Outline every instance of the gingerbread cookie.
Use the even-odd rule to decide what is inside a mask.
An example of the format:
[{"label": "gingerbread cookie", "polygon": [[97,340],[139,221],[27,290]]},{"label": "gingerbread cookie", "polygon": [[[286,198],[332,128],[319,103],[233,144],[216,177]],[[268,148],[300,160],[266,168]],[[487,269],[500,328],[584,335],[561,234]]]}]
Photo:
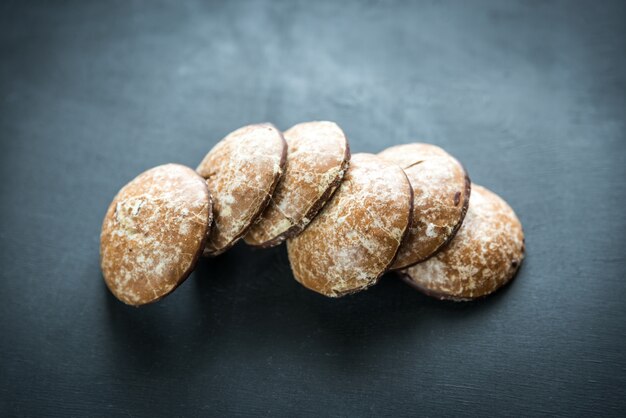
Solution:
[{"label": "gingerbread cookie", "polygon": [[121,189],[110,205],[103,222],[100,243],[101,266],[105,282],[113,294],[124,303],[137,306],[157,301],[171,292],[189,276],[202,252],[211,223],[212,215],[210,196],[205,180],[190,168],[175,164],[168,164],[153,168],[141,174]]},{"label": "gingerbread cookie", "polygon": [[524,258],[524,235],[521,224],[511,207],[497,195],[483,187],[474,184],[467,214],[461,227],[453,240],[441,251],[426,261],[401,271],[404,280],[421,291],[436,298],[460,301],[473,299],[490,294],[507,283],[513,278]]},{"label": "gingerbread cookie", "polygon": [[412,190],[406,175],[399,166],[371,154],[357,154],[352,157],[349,168],[341,184],[333,197],[304,231],[288,241],[288,256],[296,280],[308,288],[329,297],[336,297],[362,290],[374,284],[393,262],[410,223],[412,214]]},{"label": "gingerbread cookie", "polygon": [[463,220],[469,203],[471,184],[469,178],[462,165],[454,158],[437,146],[420,143],[415,143],[391,147],[378,154],[382,158],[396,163],[402,167],[406,173],[413,189],[413,221],[406,238],[391,269],[401,269],[423,261],[434,254],[455,235]]},{"label": "gingerbread cookie", "polygon": [[288,146],[287,161],[285,172],[278,185],[269,204],[259,219],[252,227],[244,239],[250,245],[262,247],[271,247],[279,244],[289,237],[293,237],[305,228],[327,201],[339,185],[348,166],[350,154],[347,138],[339,126],[332,122],[319,121],[298,124],[283,133]]},{"label": "gingerbread cookie", "polygon": [[271,124],[258,124],[243,127],[229,134],[216,145],[205,157],[198,167],[197,172],[206,179],[213,198],[214,222],[204,253],[206,255],[218,255],[229,248],[244,235],[268,204],[271,196],[282,175],[286,160],[287,146],[281,133]]}]

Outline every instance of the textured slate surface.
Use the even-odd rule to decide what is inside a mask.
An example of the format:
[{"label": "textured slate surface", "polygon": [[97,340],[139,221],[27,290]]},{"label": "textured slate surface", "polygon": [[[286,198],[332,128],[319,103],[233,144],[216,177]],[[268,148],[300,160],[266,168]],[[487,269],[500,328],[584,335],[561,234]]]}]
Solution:
[{"label": "textured slate surface", "polygon": [[[0,416],[119,416],[265,415],[269,416],[620,415],[626,406],[626,276],[626,4],[621,1],[534,1],[352,2],[96,2],[1,2],[0,11]],[[138,310],[121,305],[105,290],[97,261],[100,223],[111,198],[124,183],[147,168],[170,161],[195,166],[221,136],[248,122],[272,121],[281,129],[312,118],[337,120],[350,137],[353,151],[376,152],[391,144],[420,140],[440,144],[464,162],[473,180],[503,195],[517,211],[527,232],[527,260],[514,284],[495,296],[473,304],[449,304],[428,300],[388,275],[371,291],[341,300],[327,300],[300,287],[290,275],[284,247],[261,252],[240,245],[219,259],[202,262],[194,275],[166,301]]]}]

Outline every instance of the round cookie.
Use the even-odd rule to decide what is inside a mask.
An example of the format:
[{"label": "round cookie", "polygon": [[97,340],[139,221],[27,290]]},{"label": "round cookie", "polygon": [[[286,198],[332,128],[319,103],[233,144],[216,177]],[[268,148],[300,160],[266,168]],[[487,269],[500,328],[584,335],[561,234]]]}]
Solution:
[{"label": "round cookie", "polygon": [[469,300],[490,294],[511,280],[517,271],[524,257],[524,236],[521,224],[511,207],[497,195],[483,187],[473,184],[469,208],[463,224],[453,240],[437,254],[424,262],[401,271],[405,281],[425,293],[436,298],[460,301]]},{"label": "round cookie", "polygon": [[298,124],[283,133],[288,146],[286,170],[277,186],[270,202],[258,220],[250,229],[244,239],[248,245],[263,247],[271,247],[279,244],[287,238],[295,236],[306,227],[328,200],[339,185],[349,164],[350,154],[347,138],[339,126],[332,122],[317,121]]},{"label": "round cookie", "polygon": [[415,143],[391,147],[377,154],[382,158],[396,163],[404,169],[413,189],[413,221],[406,238],[391,269],[401,269],[423,261],[434,254],[453,238],[463,221],[469,204],[471,185],[470,180],[462,165],[453,157],[437,146],[421,143]]},{"label": "round cookie", "polygon": [[333,197],[303,232],[288,241],[288,256],[296,280],[309,289],[330,297],[337,297],[362,290],[374,284],[393,262],[410,223],[412,214],[412,192],[408,179],[400,167],[371,154],[357,154],[352,157],[348,171]]},{"label": "round cookie", "polygon": [[283,172],[286,161],[287,145],[281,133],[272,124],[258,124],[243,127],[229,134],[216,145],[205,157],[198,167],[197,172],[206,179],[213,198],[214,224],[205,248],[204,255],[211,256],[217,255],[225,251],[244,235],[267,205],[276,186]]},{"label": "round cookie", "polygon": [[104,218],[100,240],[100,263],[106,285],[117,298],[127,304],[137,306],[157,301],[171,292],[189,276],[202,252],[212,220],[211,200],[205,180],[190,168],[176,164],[168,164],[153,168],[141,174],[122,188],[112,201]]}]

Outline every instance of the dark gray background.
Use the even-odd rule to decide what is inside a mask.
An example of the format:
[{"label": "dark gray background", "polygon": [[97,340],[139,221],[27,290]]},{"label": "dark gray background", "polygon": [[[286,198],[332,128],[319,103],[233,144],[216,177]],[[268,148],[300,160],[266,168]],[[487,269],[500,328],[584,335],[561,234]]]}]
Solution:
[{"label": "dark gray background", "polygon": [[[0,416],[100,416],[265,415],[269,416],[618,415],[626,408],[626,256],[626,2],[620,1],[245,2],[1,2],[0,10]],[[465,163],[473,180],[503,195],[517,212],[526,230],[527,261],[513,284],[487,300],[461,305],[428,300],[389,275],[368,292],[337,300],[328,300],[303,288],[292,279],[284,247],[263,251],[240,245],[220,258],[202,262],[190,279],[165,301],[138,310],[115,301],[104,287],[97,259],[101,219],[116,190],[141,171],[171,161],[194,166],[224,134],[250,122],[272,121],[281,129],[310,119],[333,119],[347,131],[354,152],[375,152],[393,144],[422,140],[443,146]]]}]

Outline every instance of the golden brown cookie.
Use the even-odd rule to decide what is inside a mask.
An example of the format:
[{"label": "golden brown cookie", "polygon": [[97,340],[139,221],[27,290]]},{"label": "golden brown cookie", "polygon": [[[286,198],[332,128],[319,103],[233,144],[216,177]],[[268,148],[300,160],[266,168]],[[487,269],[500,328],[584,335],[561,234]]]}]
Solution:
[{"label": "golden brown cookie", "polygon": [[303,232],[288,241],[288,253],[291,266],[296,280],[308,288],[329,297],[337,297],[362,290],[374,284],[392,263],[411,221],[412,210],[412,191],[406,175],[399,166],[371,154],[357,154],[352,157],[349,168],[340,186],[332,198]]},{"label": "golden brown cookie", "polygon": [[121,189],[110,204],[102,225],[100,248],[101,267],[107,286],[118,299],[127,304],[137,306],[157,301],[168,294],[187,278],[193,269],[203,249],[212,218],[210,195],[205,180],[190,168],[175,164],[168,164],[153,168],[141,174]]},{"label": "golden brown cookie", "polygon": [[207,180],[213,200],[214,224],[203,255],[212,256],[217,255],[228,249],[239,239],[244,236],[255,220],[265,208],[283,172],[286,160],[287,146],[281,133],[272,124],[258,124],[243,127],[229,134],[216,145],[205,157],[197,169],[198,173]]},{"label": "golden brown cookie", "polygon": [[461,301],[473,299],[490,294],[511,280],[517,271],[524,257],[524,236],[521,224],[511,207],[497,195],[483,187],[474,184],[467,214],[461,227],[452,241],[437,254],[424,262],[401,271],[405,281],[425,293],[436,298]]},{"label": "golden brown cookie", "polygon": [[468,176],[462,165],[454,158],[437,146],[421,143],[415,143],[391,147],[378,154],[382,158],[395,162],[404,169],[413,189],[413,221],[406,238],[391,269],[401,269],[423,261],[434,254],[455,235],[461,225],[469,204],[471,184]]},{"label": "golden brown cookie", "polygon": [[253,225],[244,239],[249,245],[267,247],[278,245],[287,238],[295,236],[306,227],[328,200],[339,185],[348,166],[350,154],[347,138],[339,126],[332,122],[318,121],[298,124],[283,133],[288,146],[286,170],[277,186],[269,204],[257,222]]}]

